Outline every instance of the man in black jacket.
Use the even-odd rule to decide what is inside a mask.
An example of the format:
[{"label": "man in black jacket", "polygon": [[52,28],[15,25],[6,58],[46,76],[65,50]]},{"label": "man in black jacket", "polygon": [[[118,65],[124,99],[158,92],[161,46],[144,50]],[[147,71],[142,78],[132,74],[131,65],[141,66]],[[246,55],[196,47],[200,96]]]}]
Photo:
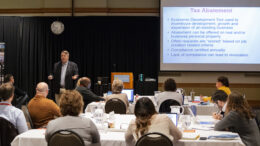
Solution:
[{"label": "man in black jacket", "polygon": [[84,106],[83,110],[85,110],[85,109],[89,103],[96,101],[104,101],[104,98],[101,97],[96,95],[97,94],[95,94],[90,90],[91,84],[91,83],[90,79],[86,77],[82,77],[80,80],[80,85],[77,87],[76,88],[77,91],[83,96]]},{"label": "man in black jacket", "polygon": [[55,99],[57,104],[59,105],[60,93],[61,93],[66,90],[71,90],[75,88],[75,84],[74,82],[78,77],[78,69],[77,64],[71,61],[69,61],[69,53],[67,50],[63,50],[61,53],[61,61],[58,62],[54,64],[53,74],[50,74],[48,77],[49,80],[54,80],[53,84],[53,88],[55,93]]},{"label": "man in black jacket", "polygon": [[6,74],[4,77],[4,83],[11,83],[9,84],[13,85],[15,89],[14,94],[14,98],[12,102],[12,105],[16,107],[21,109],[21,106],[25,104],[26,104],[26,101],[27,103],[29,99],[27,93],[19,88],[14,86],[15,79],[14,81],[14,76],[11,74]]}]

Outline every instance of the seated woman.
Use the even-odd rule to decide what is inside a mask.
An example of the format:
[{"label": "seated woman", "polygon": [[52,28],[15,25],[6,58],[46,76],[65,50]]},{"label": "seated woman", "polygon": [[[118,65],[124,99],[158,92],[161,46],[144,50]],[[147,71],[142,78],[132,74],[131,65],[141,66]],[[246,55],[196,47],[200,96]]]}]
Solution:
[{"label": "seated woman", "polygon": [[48,122],[47,128],[45,136],[47,143],[50,138],[51,135],[56,131],[65,129],[70,130],[75,132],[81,136],[86,146],[89,145],[95,145],[100,146],[100,138],[99,133],[94,123],[89,119],[85,117],[80,117],[79,115],[81,112],[83,108],[83,101],[82,97],[79,92],[78,92],[74,90],[66,90],[66,92],[65,93],[61,95],[60,103],[60,107],[61,113],[64,116]]},{"label": "seated woman", "polygon": [[126,104],[126,109],[128,109],[129,105],[128,98],[126,94],[125,93],[121,93],[123,89],[123,82],[120,80],[114,80],[112,84],[112,94],[106,97],[104,97],[106,101],[111,100],[109,99],[115,98],[119,99],[124,102],[125,106]]},{"label": "seated woman", "polygon": [[159,114],[155,111],[155,108],[153,103],[149,98],[145,97],[143,97],[138,100],[135,106],[134,115],[135,113],[136,119],[132,120],[125,135],[125,140],[127,145],[134,145],[135,142],[143,135],[147,133],[153,132],[157,132],[161,133],[165,135],[171,140],[177,140],[181,139],[182,135],[182,134],[167,115]]},{"label": "seated woman", "polygon": [[238,133],[242,140],[246,146],[260,146],[260,135],[259,130],[258,128],[250,107],[248,104],[247,100],[243,98],[243,97],[240,93],[236,92],[232,92],[229,96],[228,98],[227,109],[226,107],[225,117],[215,125],[215,130],[222,131],[226,130]]},{"label": "seated woman", "polygon": [[171,78],[168,78],[164,83],[164,92],[158,94],[156,98],[157,98],[156,101],[157,99],[158,111],[159,109],[161,104],[165,101],[169,99],[171,99],[176,100],[181,106],[183,102],[183,98],[182,94],[176,92],[177,87],[176,84],[175,80]]}]

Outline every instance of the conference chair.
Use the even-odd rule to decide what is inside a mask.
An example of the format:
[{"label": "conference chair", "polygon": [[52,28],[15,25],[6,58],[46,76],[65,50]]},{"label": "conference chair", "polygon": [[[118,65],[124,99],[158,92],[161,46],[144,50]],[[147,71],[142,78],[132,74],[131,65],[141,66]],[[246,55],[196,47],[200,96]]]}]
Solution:
[{"label": "conference chair", "polygon": [[255,118],[257,125],[259,129],[260,132],[260,111],[259,111],[257,112],[256,113],[256,117]]},{"label": "conference chair", "polygon": [[22,110],[25,116],[27,122],[29,122],[31,129],[34,129],[34,127],[30,114],[26,105],[24,106],[22,106]]},{"label": "conference chair", "polygon": [[10,145],[14,138],[18,135],[18,131],[13,124],[4,118],[0,117],[0,146],[10,146]]},{"label": "conference chair", "polygon": [[20,109],[21,109],[22,105],[26,105],[28,101],[29,98],[27,94],[23,95],[25,96],[21,96],[15,99],[16,101],[16,105],[14,106]]},{"label": "conference chair", "polygon": [[157,132],[152,132],[154,133],[149,133],[144,135],[138,139],[135,145],[136,146],[173,146],[172,142],[168,137],[161,133]]},{"label": "conference chair", "polygon": [[[162,104],[158,106],[161,107],[159,109],[159,113],[170,113],[171,111],[170,105],[171,106],[181,106],[180,103],[173,99],[167,99],[169,100],[165,100],[165,101],[161,103]],[[182,112],[181,110],[180,112]]]},{"label": "conference chair", "polygon": [[126,106],[123,101],[120,101],[122,100],[115,98],[111,98],[113,99],[108,100],[105,105],[105,112],[107,113],[111,113],[109,112],[114,111],[114,113],[121,114],[126,114]]},{"label": "conference chair", "polygon": [[72,131],[68,130],[61,130],[57,131],[51,135],[50,139],[48,141],[48,146],[83,146],[85,145],[83,139],[76,133]]}]

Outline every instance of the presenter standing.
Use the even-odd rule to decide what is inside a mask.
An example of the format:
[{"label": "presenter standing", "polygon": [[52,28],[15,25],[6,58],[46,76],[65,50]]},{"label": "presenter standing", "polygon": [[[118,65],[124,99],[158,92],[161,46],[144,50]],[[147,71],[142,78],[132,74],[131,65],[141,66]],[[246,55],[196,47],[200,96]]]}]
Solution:
[{"label": "presenter standing", "polygon": [[63,50],[61,53],[61,61],[55,63],[54,66],[53,73],[48,76],[49,81],[50,80],[54,80],[53,84],[53,88],[55,93],[55,100],[58,105],[59,105],[60,94],[69,89],[74,89],[74,82],[78,77],[78,69],[77,64],[71,61],[69,61],[69,53],[67,50]]}]

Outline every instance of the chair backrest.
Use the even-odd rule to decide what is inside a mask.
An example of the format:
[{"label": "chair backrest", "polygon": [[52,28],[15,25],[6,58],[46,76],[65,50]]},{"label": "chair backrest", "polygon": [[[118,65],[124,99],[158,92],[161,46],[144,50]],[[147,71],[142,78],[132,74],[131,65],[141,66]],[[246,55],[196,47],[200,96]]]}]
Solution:
[{"label": "chair backrest", "polygon": [[27,122],[31,123],[30,124],[31,129],[34,129],[34,126],[29,112],[27,106],[22,106],[22,111],[23,111]]},{"label": "chair backrest", "polygon": [[60,130],[58,131],[57,131],[51,135],[50,139],[48,141],[48,146],[83,146],[85,145],[83,140],[77,133],[70,130]]},{"label": "chair backrest", "polygon": [[17,98],[16,99],[16,107],[20,109],[21,109],[22,105],[26,105],[28,101],[29,98],[27,94],[23,95],[25,96],[21,96]]},{"label": "chair backrest", "polygon": [[10,122],[4,118],[0,117],[0,146],[10,146],[10,145],[13,140],[18,134],[18,132],[14,125]]},{"label": "chair backrest", "polygon": [[172,142],[168,137],[161,133],[155,132],[151,133],[146,134],[139,138],[135,145],[136,146],[173,146]]},{"label": "chair backrest", "polygon": [[108,100],[105,105],[105,112],[108,113],[112,111],[113,111],[118,114],[126,114],[126,106],[123,101],[120,101],[122,100],[115,98],[111,98],[113,99]]},{"label": "chair backrest", "polygon": [[[176,105],[177,106],[181,106],[179,102],[173,99],[169,99],[164,101],[160,104],[162,105],[159,105],[160,109],[159,107],[159,113],[170,113],[171,111],[170,105],[171,106]],[[181,110],[180,112],[182,112]]]},{"label": "chair backrest", "polygon": [[256,113],[256,117],[255,118],[257,125],[260,131],[260,111],[259,111],[257,112]]}]

